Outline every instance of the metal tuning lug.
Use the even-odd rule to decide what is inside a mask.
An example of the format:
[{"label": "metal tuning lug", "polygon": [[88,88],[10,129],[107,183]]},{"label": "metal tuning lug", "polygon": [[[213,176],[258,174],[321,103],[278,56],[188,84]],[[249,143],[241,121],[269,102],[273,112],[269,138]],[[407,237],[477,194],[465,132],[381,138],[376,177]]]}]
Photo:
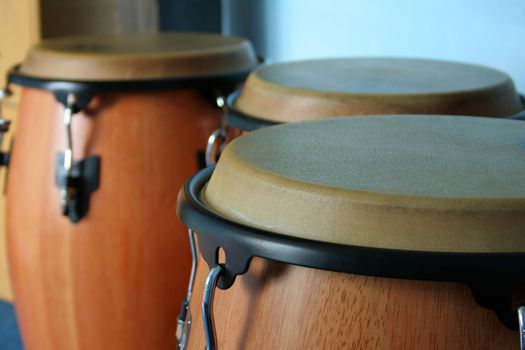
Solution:
[{"label": "metal tuning lug", "polygon": [[[213,131],[211,135],[209,136],[205,153],[205,165],[209,166],[216,163],[222,151],[226,144],[226,129],[224,123],[224,115],[222,119],[223,126]],[[222,94],[218,94],[216,98],[216,104],[218,108],[222,109],[223,113],[227,113],[227,107],[226,100]]]},{"label": "metal tuning lug", "polygon": [[524,305],[517,307],[518,320],[519,324],[520,344],[520,348],[521,350],[525,350],[525,305]]},{"label": "metal tuning lug", "polygon": [[[6,86],[6,88],[0,90],[0,147],[2,146],[4,134],[9,131],[10,126],[11,124],[11,120],[3,119],[2,108],[4,98],[11,94],[10,90]],[[0,166],[7,166],[9,162],[9,153],[0,152]]]},{"label": "metal tuning lug", "polygon": [[188,286],[187,295],[181,306],[181,310],[178,317],[178,321],[176,333],[178,345],[177,350],[186,350],[192,323],[191,314],[189,309],[193,291],[196,272],[198,261],[197,250],[195,240],[195,236],[192,230],[190,229],[188,230],[190,246],[192,257],[192,265],[190,277]]},{"label": "metal tuning lug", "polygon": [[226,131],[222,128],[218,128],[212,132],[208,139],[205,154],[205,163],[207,167],[211,165],[216,164],[222,150],[226,143]]},{"label": "metal tuning lug", "polygon": [[65,127],[66,143],[66,148],[64,152],[57,155],[55,170],[55,181],[59,189],[61,211],[63,215],[69,217],[70,221],[74,223],[78,222],[87,212],[89,207],[89,195],[98,188],[99,184],[100,161],[100,157],[96,156],[90,156],[85,159],[76,161],[73,158],[73,148],[72,121],[75,110],[76,96],[71,93],[67,95],[67,101],[64,107],[64,111],[63,122]]},{"label": "metal tuning lug", "polygon": [[205,335],[206,343],[206,350],[216,350],[217,346],[217,341],[216,334],[213,317],[213,303],[214,295],[217,285],[218,279],[222,276],[223,268],[220,264],[213,267],[210,271],[205,281],[203,299],[202,304],[202,308],[203,326]]}]

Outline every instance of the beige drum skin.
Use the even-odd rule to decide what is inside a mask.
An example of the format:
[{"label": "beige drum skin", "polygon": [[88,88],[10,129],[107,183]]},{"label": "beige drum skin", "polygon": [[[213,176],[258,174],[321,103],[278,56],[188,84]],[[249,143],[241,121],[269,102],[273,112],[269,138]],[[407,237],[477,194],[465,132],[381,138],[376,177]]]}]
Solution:
[{"label": "beige drum skin", "polygon": [[[208,135],[219,124],[221,111],[206,100],[198,89],[190,87],[139,88],[142,81],[157,82],[164,79],[206,79],[250,70],[256,65],[256,58],[250,43],[243,39],[209,34],[114,35],[64,38],[45,41],[32,48],[18,72],[26,77],[54,82],[67,81],[97,84],[107,82],[115,83],[117,88],[95,93],[88,105],[72,117],[73,154],[76,160],[91,156],[101,156],[99,188],[89,197],[89,212],[75,224],[60,212],[59,189],[55,183],[55,156],[65,148],[64,108],[50,91],[24,86],[17,131],[9,168],[7,223],[9,258],[17,315],[25,347],[29,350],[138,349],[175,349],[176,343],[175,332],[180,303],[186,290],[191,261],[184,227],[173,215],[178,189],[186,178],[198,169],[196,154],[202,149]],[[133,91],[118,90],[125,82],[139,86]]]},{"label": "beige drum skin", "polygon": [[[201,199],[208,209],[225,220],[266,231],[268,235],[281,235],[341,245],[426,253],[502,254],[525,252],[525,186],[525,122],[481,117],[405,115],[401,116],[354,116],[288,124],[261,129],[238,138],[228,145],[201,194]],[[238,277],[230,289],[216,290],[213,307],[218,349],[516,349],[519,345],[519,333],[504,327],[494,312],[477,304],[469,288],[461,283],[374,277],[302,267],[254,257],[247,273]],[[210,269],[202,257],[199,262],[191,306],[192,324],[188,349],[201,349],[205,346],[201,310],[204,280]],[[227,262],[233,252],[226,249],[222,262]]]},{"label": "beige drum skin", "polygon": [[433,60],[402,58],[335,58],[277,63],[259,67],[252,72],[241,90],[231,94],[228,99],[227,114],[221,130],[216,131],[208,140],[208,164],[215,163],[217,156],[228,142],[244,133],[273,124],[320,119],[336,116],[392,114],[404,114],[463,115],[501,117],[514,115],[525,109],[525,103],[518,94],[511,78],[505,73],[492,68],[464,63]]},{"label": "beige drum skin", "polygon": [[253,118],[279,123],[317,119],[324,117],[347,115],[392,114],[442,114],[492,116],[497,117],[507,116],[517,113],[525,108],[517,93],[513,82],[508,75],[492,68],[462,63],[442,61],[401,58],[342,58],[280,63],[261,67],[251,73],[239,96],[232,105],[235,109]]}]

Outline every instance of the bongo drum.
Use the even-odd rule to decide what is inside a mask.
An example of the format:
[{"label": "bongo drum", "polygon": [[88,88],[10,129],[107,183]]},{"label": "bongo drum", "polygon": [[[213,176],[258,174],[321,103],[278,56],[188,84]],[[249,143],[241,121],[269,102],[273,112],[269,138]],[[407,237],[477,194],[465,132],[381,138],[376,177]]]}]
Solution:
[{"label": "bongo drum", "polygon": [[[213,348],[228,349],[517,349],[519,342],[519,316],[525,312],[525,278],[522,273],[525,260],[525,125],[523,121],[478,117],[401,115],[333,118],[264,128],[238,138],[227,146],[216,167],[206,168],[191,178],[179,195],[178,215],[197,236],[201,254],[190,310],[193,322],[189,331],[188,349]],[[202,301],[203,319],[198,317]]]},{"label": "bongo drum", "polygon": [[215,98],[230,91],[243,80],[257,62],[251,44],[244,39],[210,34],[182,34],[172,33],[73,37],[47,40],[34,47],[22,64],[11,72],[9,82],[23,86],[19,122],[9,170],[7,227],[10,268],[18,317],[26,349],[175,349],[178,308],[185,293],[191,265],[186,239],[175,232],[185,229],[173,216],[177,192],[185,179],[196,171],[208,134],[218,126],[222,112],[215,104]]},{"label": "bongo drum", "polygon": [[244,132],[275,124],[316,119],[332,116],[390,114],[439,114],[488,116],[499,117],[512,115],[525,109],[525,103],[521,101],[512,81],[506,74],[491,68],[461,63],[430,60],[391,58],[343,58],[281,63],[260,67],[250,74],[242,90],[232,93],[227,99],[227,111],[223,127],[212,134],[208,140],[207,164],[214,163],[220,150],[228,142]]}]

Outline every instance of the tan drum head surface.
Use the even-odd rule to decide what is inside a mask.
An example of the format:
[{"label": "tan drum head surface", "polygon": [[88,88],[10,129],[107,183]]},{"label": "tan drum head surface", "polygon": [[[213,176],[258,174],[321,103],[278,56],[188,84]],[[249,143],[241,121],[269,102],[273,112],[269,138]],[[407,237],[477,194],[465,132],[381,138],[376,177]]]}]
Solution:
[{"label": "tan drum head surface", "polygon": [[283,122],[317,119],[321,116],[329,116],[371,114],[439,114],[499,116],[505,116],[514,114],[524,109],[511,79],[504,73],[487,67],[443,61],[395,58],[342,58],[282,63],[260,67],[251,73],[241,94],[235,104],[235,108],[248,115],[262,119]]},{"label": "tan drum head surface", "polygon": [[428,251],[471,252],[524,252],[525,245],[525,122],[509,120],[452,116],[419,116],[386,116],[335,118],[318,121],[289,124],[261,129],[236,139],[226,148],[204,193],[203,200],[219,215],[243,224],[286,235],[336,243],[372,247]]},{"label": "tan drum head surface", "polygon": [[189,77],[247,71],[254,68],[258,62],[252,45],[245,39],[214,34],[182,33],[163,33],[161,34],[123,34],[68,37],[44,40],[32,48],[21,67],[21,72],[26,75],[38,78],[89,81],[165,79],[183,77]]}]

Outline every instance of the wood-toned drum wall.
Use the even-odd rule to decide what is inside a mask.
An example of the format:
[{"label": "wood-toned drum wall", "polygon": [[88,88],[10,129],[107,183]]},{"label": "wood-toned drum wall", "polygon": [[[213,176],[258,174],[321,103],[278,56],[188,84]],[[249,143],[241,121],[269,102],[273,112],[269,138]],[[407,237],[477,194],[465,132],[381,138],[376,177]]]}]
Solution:
[{"label": "wood-toned drum wall", "polygon": [[[455,283],[378,278],[325,271],[267,261],[260,258],[254,258],[247,273],[237,278],[232,288],[224,291],[217,289],[214,300],[214,318],[218,349],[225,349],[440,349],[518,349],[519,335],[503,326],[493,312],[476,304],[467,286]],[[201,309],[204,281],[209,268],[201,257],[199,264],[191,306],[192,323],[188,349],[197,350],[205,347]]]},{"label": "wood-toned drum wall", "polygon": [[[0,0],[0,22],[2,26],[0,33],[0,84],[4,85],[6,71],[14,64],[22,60],[28,48],[39,39],[40,35],[39,4],[39,0]],[[3,194],[0,197],[0,299],[12,300],[12,293],[9,281],[6,255],[5,234],[5,222],[4,215],[5,207]],[[16,121],[17,112],[20,90],[15,88],[15,95],[7,100],[4,104],[3,113],[6,118]],[[3,193],[6,173],[4,169],[0,169],[0,188]],[[10,135],[13,135],[14,125],[12,131],[6,136],[3,149],[5,150],[10,141]]]},{"label": "wood-toned drum wall", "polygon": [[[71,34],[83,34],[107,32],[156,31],[158,26],[156,1],[152,0],[135,0],[131,1],[113,0],[109,1],[103,0],[96,1],[90,0],[76,1],[52,0],[0,0],[0,22],[2,26],[0,33],[0,86],[4,84],[6,71],[13,65],[22,61],[28,49],[43,37],[59,36]],[[12,300],[12,293],[9,281],[5,242],[4,196],[0,196],[0,299]],[[5,116],[14,122],[11,130],[4,140],[4,150],[10,142],[10,136],[15,134],[17,110],[20,92],[19,87],[13,87],[15,95],[5,101],[3,111]],[[0,168],[0,192],[4,187],[5,171]]]}]

